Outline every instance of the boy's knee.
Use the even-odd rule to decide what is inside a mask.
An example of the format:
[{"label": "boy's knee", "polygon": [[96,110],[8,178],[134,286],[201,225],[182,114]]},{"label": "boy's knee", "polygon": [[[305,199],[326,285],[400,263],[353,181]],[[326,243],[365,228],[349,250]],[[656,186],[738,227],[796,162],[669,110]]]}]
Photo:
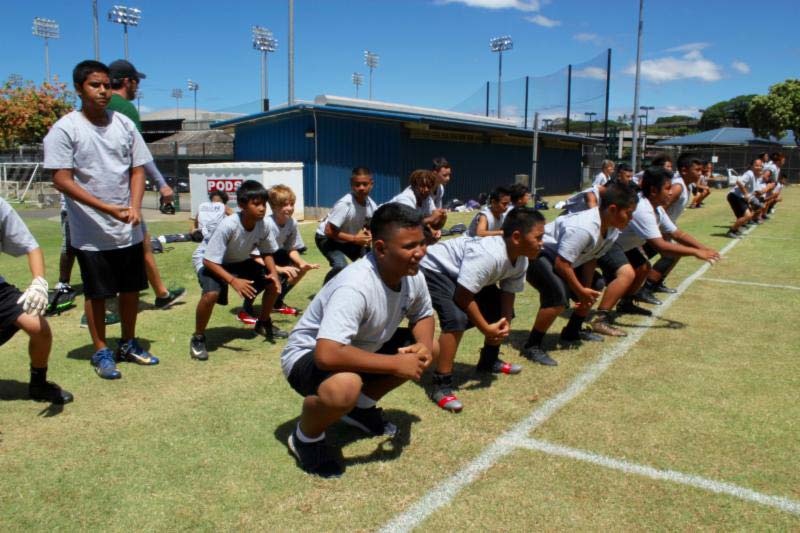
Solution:
[{"label": "boy's knee", "polygon": [[46,319],[43,317],[26,314],[23,314],[17,319],[16,324],[18,327],[31,337],[46,340],[52,339],[52,332]]},{"label": "boy's knee", "polygon": [[620,280],[623,284],[629,284],[633,282],[636,274],[633,268],[630,264],[626,264],[619,268],[616,273],[616,279]]},{"label": "boy's knee", "polygon": [[330,408],[342,410],[350,410],[355,406],[362,389],[363,381],[359,375],[351,372],[343,372],[335,374],[323,382],[318,389],[318,394],[323,404]]}]

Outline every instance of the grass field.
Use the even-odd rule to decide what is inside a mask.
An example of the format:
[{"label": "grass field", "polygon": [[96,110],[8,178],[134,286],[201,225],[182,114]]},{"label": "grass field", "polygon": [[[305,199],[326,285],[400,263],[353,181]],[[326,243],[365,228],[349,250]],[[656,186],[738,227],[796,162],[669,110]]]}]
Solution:
[{"label": "grass field", "polygon": [[[437,409],[426,397],[423,384],[408,384],[386,398],[381,405],[402,432],[398,441],[366,437],[339,423],[328,432],[329,441],[342,445],[348,472],[339,480],[321,480],[302,473],[287,452],[285,441],[299,414],[300,400],[279,371],[279,345],[264,343],[233,319],[232,307],[218,307],[209,328],[210,361],[201,363],[189,359],[188,345],[200,292],[189,263],[194,244],[178,244],[157,259],[165,282],[188,287],[186,301],[167,311],[154,310],[152,292],[143,293],[139,335],[163,361],[156,368],[122,364],[123,379],[111,382],[97,378],[88,361],[91,351],[87,330],[78,328],[79,309],[50,319],[55,337],[49,376],[75,394],[75,402],[60,409],[27,400],[26,338],[20,333],[0,350],[0,531],[43,530],[376,530],[385,525],[433,531],[567,529],[721,529],[800,530],[800,401],[800,333],[793,323],[800,300],[800,189],[791,186],[773,219],[733,246],[719,264],[697,276],[698,260],[682,259],[668,282],[681,290],[653,320],[621,318],[631,337],[567,351],[555,348],[555,335],[546,340],[560,366],[546,369],[517,356],[538,306],[538,294],[529,287],[518,300],[512,338],[503,349],[504,358],[526,367],[520,376],[477,381],[472,373],[482,339],[473,331],[466,335],[455,366],[465,410],[457,416]],[[733,242],[722,237],[732,217],[722,191],[714,191],[707,208],[685,212],[680,227],[721,250]],[[55,282],[60,242],[58,222],[21,212],[45,251],[50,281]],[[304,309],[324,276],[325,268],[311,273],[287,301]],[[29,281],[25,260],[3,256],[1,272],[10,282],[25,286]],[[185,232],[186,222],[150,222],[152,233]],[[313,243],[314,223],[301,226],[311,260],[324,263]],[[451,222],[467,222],[469,215],[453,215]],[[280,317],[279,324],[288,329],[295,320]],[[118,339],[119,326],[111,326],[108,337]],[[557,336],[564,319],[552,327]]]}]

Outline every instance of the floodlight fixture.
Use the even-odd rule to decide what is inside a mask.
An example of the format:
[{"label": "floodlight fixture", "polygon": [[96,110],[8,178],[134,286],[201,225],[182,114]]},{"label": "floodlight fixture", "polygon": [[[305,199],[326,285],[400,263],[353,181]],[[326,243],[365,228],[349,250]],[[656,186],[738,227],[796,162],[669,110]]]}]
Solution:
[{"label": "floodlight fixture", "polygon": [[183,96],[183,92],[180,88],[176,88],[172,90],[171,97],[172,97],[176,99],[176,118],[180,118],[179,115],[179,101]]},{"label": "floodlight fixture", "polygon": [[373,98],[373,73],[374,69],[378,67],[380,58],[379,55],[369,51],[370,50],[364,50],[364,58],[365,64],[369,69],[369,99],[372,100]]},{"label": "floodlight fixture", "polygon": [[194,93],[194,120],[197,120],[197,92],[199,88],[199,84],[191,79],[188,79],[188,90]]},{"label": "floodlight fixture", "polygon": [[352,75],[352,82],[355,86],[356,90],[356,98],[360,97],[359,96],[359,87],[364,84],[363,83],[364,80],[363,75],[355,71]]},{"label": "floodlight fixture", "polygon": [[274,36],[271,30],[261,26],[255,25],[251,27],[252,41],[252,47],[261,53],[261,91],[262,111],[268,110],[268,59],[267,54],[276,51],[278,46],[278,41]]},{"label": "floodlight fixture", "polygon": [[588,132],[588,136],[591,136],[592,134],[593,117],[597,115],[597,113],[595,112],[584,112],[584,116],[585,114],[588,118],[589,122]]},{"label": "floodlight fixture", "polygon": [[646,149],[647,143],[648,124],[649,118],[649,112],[656,108],[652,106],[640,106],[639,109],[645,112],[645,115],[640,115],[639,117],[640,119],[644,118],[645,124],[643,134],[643,138],[642,157]]},{"label": "floodlight fixture", "polygon": [[495,37],[490,40],[490,51],[498,53],[498,77],[497,100],[497,115],[499,119],[501,116],[501,104],[502,82],[502,60],[503,52],[513,49],[513,41],[511,37],[506,35],[506,36]]},{"label": "floodlight fixture", "polygon": [[108,11],[108,20],[113,23],[121,24],[124,29],[124,58],[127,60],[129,56],[128,51],[128,27],[131,26],[135,27],[138,26],[141,19],[141,9],[121,5],[115,5]]},{"label": "floodlight fixture", "polygon": [[60,26],[55,20],[38,17],[35,17],[33,21],[32,33],[33,35],[44,39],[45,49],[45,63],[46,81],[50,81],[49,52],[49,39],[60,39]]}]

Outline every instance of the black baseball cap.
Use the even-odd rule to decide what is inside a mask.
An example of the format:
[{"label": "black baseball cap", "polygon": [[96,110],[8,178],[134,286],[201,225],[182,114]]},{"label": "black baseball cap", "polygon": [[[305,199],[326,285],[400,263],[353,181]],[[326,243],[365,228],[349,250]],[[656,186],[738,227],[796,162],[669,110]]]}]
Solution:
[{"label": "black baseball cap", "polygon": [[137,79],[144,79],[147,77],[144,73],[137,71],[133,64],[124,59],[120,59],[113,62],[109,65],[110,77],[113,80],[118,80],[126,78]]}]

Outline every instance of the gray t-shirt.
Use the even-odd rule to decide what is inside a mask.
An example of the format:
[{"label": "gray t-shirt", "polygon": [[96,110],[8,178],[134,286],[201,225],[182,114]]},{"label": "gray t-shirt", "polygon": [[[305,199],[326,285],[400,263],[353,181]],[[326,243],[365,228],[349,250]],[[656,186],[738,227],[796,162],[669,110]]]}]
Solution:
[{"label": "gray t-shirt", "polygon": [[337,201],[326,217],[322,219],[317,229],[317,235],[325,236],[325,227],[329,223],[336,227],[341,231],[348,234],[355,235],[368,224],[374,212],[377,208],[377,204],[368,196],[365,205],[360,204],[355,198],[352,193],[348,193]]},{"label": "gray t-shirt", "polygon": [[427,253],[419,265],[430,271],[446,275],[456,280],[458,284],[474,294],[479,292],[482,288],[499,283],[501,290],[512,293],[523,292],[525,285],[525,276],[528,266],[528,259],[520,256],[513,265],[509,259],[503,236],[490,236],[483,238],[472,238],[468,237],[451,239],[428,246]]},{"label": "gray t-shirt", "polygon": [[[94,126],[80,111],[73,111],[58,120],[44,139],[44,167],[48,169],[72,169],[74,181],[90,194],[108,204],[126,206],[131,205],[130,180],[130,168],[141,166],[153,159],[134,122],[122,114],[109,111],[109,124],[103,127]],[[93,251],[123,248],[143,241],[143,227],[120,222],[109,215],[67,197],[66,204],[69,220],[71,245],[79,249]]]},{"label": "gray t-shirt", "polygon": [[[753,171],[749,170],[743,174],[739,177],[737,181],[741,182],[748,193],[751,194],[756,190],[757,180]],[[744,199],[744,194],[736,184],[730,189],[734,194]]]},{"label": "gray t-shirt", "polygon": [[[0,197],[0,251],[16,257],[26,254],[40,247],[37,242],[27,227],[14,209],[4,200]],[[0,275],[0,284],[6,282],[4,278]]]},{"label": "gray t-shirt", "polygon": [[435,209],[439,209],[443,208],[444,185],[440,184],[434,188],[431,194],[431,197],[433,201]]},{"label": "gray t-shirt", "polygon": [[433,314],[432,304],[422,272],[402,278],[400,291],[396,291],[387,286],[380,277],[374,257],[371,253],[352,264],[324,286],[317,294],[292,331],[281,356],[281,364],[284,375],[288,377],[295,362],[306,354],[314,352],[318,339],[326,339],[373,353],[391,338],[405,317],[412,324]]},{"label": "gray t-shirt", "polygon": [[274,213],[265,218],[270,234],[274,235],[278,249],[288,251],[303,249],[305,245],[301,237],[296,220],[290,217],[284,225],[280,226],[277,222]]},{"label": "gray t-shirt", "polygon": [[596,175],[593,181],[592,185],[595,186],[602,186],[608,183],[608,182],[610,178],[609,177],[605,175],[605,173],[601,171],[597,174]]},{"label": "gray t-shirt", "polygon": [[677,229],[661,205],[655,210],[649,200],[640,194],[640,198],[631,220],[627,227],[623,230],[617,240],[624,251],[639,247],[649,240],[659,238],[663,235],[675,232]]},{"label": "gray t-shirt", "polygon": [[399,203],[410,207],[419,211],[423,217],[427,217],[431,215],[435,208],[433,199],[430,195],[422,201],[422,205],[417,205],[417,201],[416,196],[412,188],[409,186],[386,203]]},{"label": "gray t-shirt", "polygon": [[566,200],[564,207],[567,213],[575,213],[587,210],[589,208],[587,200],[587,194],[592,193],[595,197],[597,203],[597,207],[601,207],[601,199],[599,187],[598,185],[592,185],[592,186],[580,192],[575,194]]},{"label": "gray t-shirt", "polygon": [[196,218],[198,227],[201,231],[204,238],[209,237],[226,216],[225,212],[226,208],[225,204],[220,202],[209,202],[202,202],[198,207],[197,216]]},{"label": "gray t-shirt", "polygon": [[501,230],[507,212],[505,210],[499,217],[495,217],[494,215],[488,207],[486,207],[479,212],[473,218],[467,230],[466,235],[470,237],[477,237],[477,229],[478,223],[481,217],[485,217],[487,220],[487,230],[492,231]]},{"label": "gray t-shirt", "polygon": [[218,264],[238,263],[249,259],[254,248],[263,254],[273,254],[278,248],[274,234],[271,234],[266,223],[263,219],[256,222],[255,227],[249,231],[244,228],[241,221],[243,214],[235,213],[227,217],[217,226],[216,230],[199,245],[192,256],[194,269],[198,273],[203,266],[203,259],[207,259],[212,262]]},{"label": "gray t-shirt", "polygon": [[606,254],[621,233],[615,228],[608,228],[604,237],[601,232],[601,218],[599,208],[595,207],[587,210],[561,216],[546,225],[543,240],[543,253],[554,259],[557,255],[570,263],[574,268]]},{"label": "gray t-shirt", "polygon": [[688,188],[684,180],[680,174],[676,172],[673,176],[671,183],[673,186],[677,184],[681,186],[681,192],[679,197],[676,201],[672,203],[666,211],[672,221],[675,222],[681,215],[684,211],[690,199]]}]

